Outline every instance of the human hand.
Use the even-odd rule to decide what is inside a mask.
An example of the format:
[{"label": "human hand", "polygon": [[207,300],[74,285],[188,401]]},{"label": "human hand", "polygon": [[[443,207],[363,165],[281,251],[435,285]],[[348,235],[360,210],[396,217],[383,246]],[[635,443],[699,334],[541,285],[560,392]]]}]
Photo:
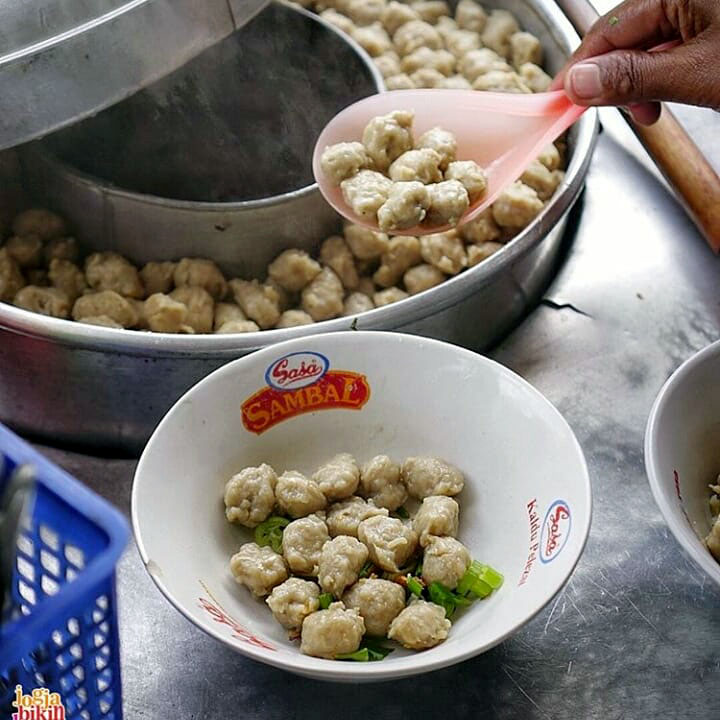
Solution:
[{"label": "human hand", "polygon": [[720,2],[716,0],[627,0],[595,23],[563,70],[554,80],[553,89],[564,88],[571,100],[578,105],[610,105],[627,106],[637,121],[644,124],[651,124],[658,119],[660,111],[659,101],[671,101],[720,109]]}]

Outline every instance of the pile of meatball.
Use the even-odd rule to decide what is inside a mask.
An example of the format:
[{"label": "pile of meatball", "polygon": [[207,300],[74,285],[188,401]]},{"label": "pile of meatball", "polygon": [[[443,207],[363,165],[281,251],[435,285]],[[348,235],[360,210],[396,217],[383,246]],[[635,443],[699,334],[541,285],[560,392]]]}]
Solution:
[{"label": "pile of meatball", "polygon": [[341,188],[345,201],[355,214],[364,219],[377,224],[383,232],[406,230],[422,224],[429,227],[455,226],[471,204],[483,195],[487,187],[487,179],[482,169],[472,160],[457,161],[457,142],[453,134],[439,127],[433,128],[414,141],[412,129],[413,113],[406,110],[399,110],[372,119],[364,129],[361,142],[344,142],[326,147],[321,157],[321,167],[328,180]]},{"label": "pile of meatball", "polygon": [[[227,520],[254,529],[274,513],[290,519],[282,534],[281,553],[253,542],[244,543],[229,561],[233,577],[257,598],[263,598],[277,621],[295,638],[300,637],[302,653],[331,660],[358,651],[364,636],[393,639],[410,650],[429,649],[447,638],[451,625],[443,607],[412,595],[408,601],[404,580],[407,567],[422,563],[422,580],[426,583],[439,582],[452,591],[473,561],[468,550],[457,538],[460,507],[453,497],[462,491],[465,479],[459,470],[438,457],[410,457],[401,464],[382,454],[360,466],[350,454],[338,454],[309,476],[291,470],[278,475],[268,464],[245,468],[226,483],[224,498]],[[423,501],[414,517],[403,519],[394,514],[410,497]],[[321,608],[322,595],[330,594],[329,607]]]}]

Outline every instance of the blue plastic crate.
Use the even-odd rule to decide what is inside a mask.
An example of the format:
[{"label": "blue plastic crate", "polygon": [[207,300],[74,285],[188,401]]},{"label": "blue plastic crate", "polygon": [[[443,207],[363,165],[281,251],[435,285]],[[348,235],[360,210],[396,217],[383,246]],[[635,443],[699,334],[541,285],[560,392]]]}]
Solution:
[{"label": "blue plastic crate", "polygon": [[44,458],[0,424],[0,494],[17,465],[29,464],[35,469],[36,494],[32,513],[20,532],[12,585],[12,603],[0,620],[0,718],[11,717],[16,685],[21,683],[24,693],[43,687],[61,695],[68,720],[122,720],[121,685],[115,587],[115,567],[129,537],[129,529],[122,515],[94,493]]}]

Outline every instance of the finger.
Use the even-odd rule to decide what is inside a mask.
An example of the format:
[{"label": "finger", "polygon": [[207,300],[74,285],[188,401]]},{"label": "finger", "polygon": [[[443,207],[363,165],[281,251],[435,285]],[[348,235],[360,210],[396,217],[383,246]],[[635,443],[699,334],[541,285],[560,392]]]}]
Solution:
[{"label": "finger", "polygon": [[628,109],[634,120],[641,125],[652,125],[659,119],[661,112],[661,104],[654,102],[649,103],[643,103],[633,104],[628,107]]},{"label": "finger", "polygon": [[[653,53],[631,50],[619,50],[579,62],[567,71],[564,81],[564,89],[572,101],[580,105],[628,105],[637,103],[657,101],[674,101],[718,107],[720,99],[712,96],[719,94],[718,85],[709,74],[713,70],[702,59],[702,42],[691,41],[671,51]],[[704,40],[706,44],[715,40]]]}]

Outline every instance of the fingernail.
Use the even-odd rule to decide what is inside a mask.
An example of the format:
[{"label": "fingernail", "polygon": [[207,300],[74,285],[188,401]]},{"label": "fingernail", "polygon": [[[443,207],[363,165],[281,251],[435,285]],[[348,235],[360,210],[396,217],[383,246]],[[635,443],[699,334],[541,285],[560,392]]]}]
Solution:
[{"label": "fingernail", "polygon": [[569,69],[570,81],[573,92],[580,98],[585,99],[590,99],[595,98],[601,95],[603,90],[601,80],[601,76],[600,67],[595,63],[580,63]]}]

